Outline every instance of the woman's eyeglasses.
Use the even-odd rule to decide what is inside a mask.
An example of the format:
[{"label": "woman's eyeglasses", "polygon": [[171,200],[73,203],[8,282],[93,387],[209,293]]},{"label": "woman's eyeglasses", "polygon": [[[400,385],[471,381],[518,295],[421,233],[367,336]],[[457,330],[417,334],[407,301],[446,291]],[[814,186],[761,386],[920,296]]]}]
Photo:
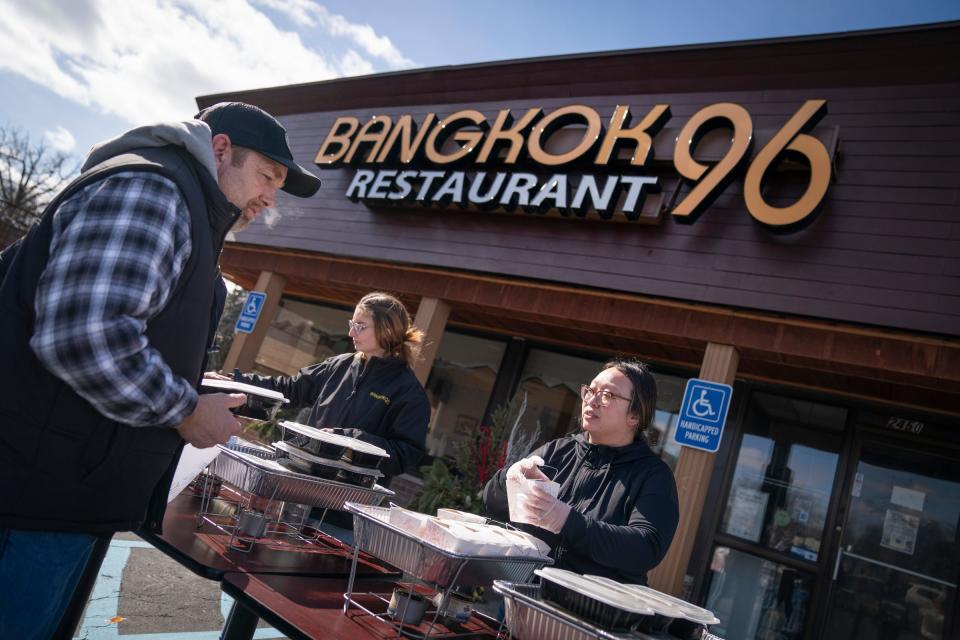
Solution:
[{"label": "woman's eyeglasses", "polygon": [[358,334],[364,331],[367,327],[366,323],[360,322],[355,322],[351,320],[347,320],[348,328],[348,332],[351,330]]},{"label": "woman's eyeglasses", "polygon": [[596,398],[599,405],[605,407],[609,406],[614,398],[624,400],[630,402],[630,398],[616,394],[608,390],[595,391],[590,386],[583,384],[580,388],[580,394],[583,402],[589,404]]}]

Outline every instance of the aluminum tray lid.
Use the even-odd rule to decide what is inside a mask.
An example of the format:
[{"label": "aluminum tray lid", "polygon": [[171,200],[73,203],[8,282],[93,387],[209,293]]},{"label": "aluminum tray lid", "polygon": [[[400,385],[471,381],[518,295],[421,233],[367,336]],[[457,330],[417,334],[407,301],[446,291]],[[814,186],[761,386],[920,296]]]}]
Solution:
[{"label": "aluminum tray lid", "polygon": [[379,447],[355,438],[339,434],[323,431],[319,429],[298,423],[289,421],[281,421],[280,425],[285,428],[310,438],[333,444],[343,446],[349,449],[381,457],[387,458],[391,457],[387,451]]},{"label": "aluminum tray lid", "polygon": [[651,597],[644,592],[632,589],[638,585],[624,584],[603,576],[591,575],[583,575],[584,579],[606,586],[611,589],[619,591],[632,598],[638,598],[649,605],[654,611],[657,614],[673,618],[687,618],[681,608],[665,600]]},{"label": "aluminum tray lid", "polygon": [[719,624],[720,620],[712,612],[706,609],[692,604],[684,600],[658,591],[646,586],[629,584],[624,586],[633,592],[644,597],[650,602],[658,601],[674,607],[680,611],[681,615],[674,617],[682,617],[696,623],[707,625]]},{"label": "aluminum tray lid", "polygon": [[201,382],[201,386],[231,392],[255,395],[273,400],[279,400],[283,403],[289,403],[289,400],[279,392],[248,384],[231,380],[222,380],[210,378],[204,378]]},{"label": "aluminum tray lid", "polygon": [[312,463],[344,470],[363,475],[374,476],[378,479],[384,475],[380,470],[362,467],[358,467],[338,460],[316,456],[284,441],[279,441],[272,444],[277,449],[283,451],[292,456]]},{"label": "aluminum tray lid", "polygon": [[544,579],[604,604],[629,612],[642,615],[652,615],[657,612],[647,601],[627,592],[612,588],[606,584],[585,578],[579,574],[566,570],[549,567],[535,570],[535,574]]},{"label": "aluminum tray lid", "polygon": [[699,624],[710,625],[720,623],[719,619],[710,611],[673,596],[658,591],[646,586],[620,583],[603,576],[585,575],[585,579],[591,580],[628,593],[641,598],[651,606],[658,613],[670,617],[686,619]]}]

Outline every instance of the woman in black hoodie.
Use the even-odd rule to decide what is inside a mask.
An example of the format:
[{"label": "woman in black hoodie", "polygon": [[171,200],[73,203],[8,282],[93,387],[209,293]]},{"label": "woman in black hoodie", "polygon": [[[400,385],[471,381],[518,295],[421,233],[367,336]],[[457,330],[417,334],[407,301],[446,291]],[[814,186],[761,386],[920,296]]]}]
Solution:
[{"label": "woman in black hoodie", "polygon": [[426,433],[430,415],[430,405],[424,390],[411,369],[417,357],[423,334],[413,326],[404,305],[396,298],[385,293],[376,292],[365,295],[359,302],[348,325],[355,352],[331,357],[323,361],[303,368],[294,376],[265,377],[254,374],[238,374],[236,380],[284,393],[294,408],[311,407],[307,423],[318,428],[330,428],[339,433],[363,440],[386,450],[391,456],[380,465],[387,484],[391,477],[415,469],[425,451]]},{"label": "woman in black hoodie", "polygon": [[602,575],[624,583],[647,584],[647,572],[658,564],[666,554],[676,530],[679,514],[676,486],[671,469],[648,448],[643,433],[652,421],[656,403],[656,383],[646,366],[638,361],[617,359],[609,361],[589,385],[582,385],[581,433],[551,441],[524,459],[497,473],[485,486],[483,498],[487,511],[495,518],[508,520],[506,481],[512,477],[548,479],[538,467],[543,465],[557,470],[551,479],[561,484],[557,498],[534,485],[525,502],[525,511],[538,526],[520,525],[523,529],[545,540],[551,547],[556,566],[583,574]]}]

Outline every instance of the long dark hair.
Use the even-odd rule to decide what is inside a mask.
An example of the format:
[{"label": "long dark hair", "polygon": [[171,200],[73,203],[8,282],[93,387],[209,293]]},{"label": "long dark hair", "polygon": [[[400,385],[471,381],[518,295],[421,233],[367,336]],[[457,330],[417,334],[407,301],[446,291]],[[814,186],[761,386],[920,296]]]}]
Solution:
[{"label": "long dark hair", "polygon": [[609,360],[603,366],[601,370],[615,368],[622,373],[629,379],[633,386],[628,411],[636,414],[639,418],[639,423],[636,438],[642,436],[653,420],[657,399],[657,390],[655,378],[645,363],[633,358],[622,358],[618,357]]}]

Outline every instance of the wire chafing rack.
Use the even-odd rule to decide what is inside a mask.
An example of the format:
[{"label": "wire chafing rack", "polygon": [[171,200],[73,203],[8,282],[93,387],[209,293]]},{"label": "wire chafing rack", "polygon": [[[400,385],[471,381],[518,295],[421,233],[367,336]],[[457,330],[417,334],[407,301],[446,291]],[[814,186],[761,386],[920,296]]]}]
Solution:
[{"label": "wire chafing rack", "polygon": [[[352,605],[390,625],[396,629],[398,638],[401,634],[416,638],[439,637],[459,637],[477,634],[474,630],[464,633],[446,632],[434,634],[441,612],[445,611],[453,590],[459,586],[486,586],[501,578],[521,582],[531,579],[536,569],[553,562],[550,558],[538,556],[494,556],[464,555],[450,552],[421,539],[389,522],[389,508],[347,502],[345,510],[354,514],[354,546],[351,570],[343,610],[345,614]],[[375,612],[359,602],[353,591],[358,559],[358,554],[362,551],[392,565],[413,577],[428,584],[439,593],[439,600],[425,631],[421,633],[394,620],[384,612]],[[388,603],[390,594],[355,594],[369,596],[383,603]],[[475,611],[473,614],[486,619],[495,627],[503,626]],[[403,611],[398,611],[400,620],[404,618]]]},{"label": "wire chafing rack", "polygon": [[[269,537],[286,536],[301,542],[318,543],[340,549],[343,544],[318,531],[323,519],[318,523],[307,520],[311,507],[330,509],[342,510],[346,502],[375,505],[396,494],[378,485],[368,488],[293,472],[280,465],[269,449],[238,439],[225,446],[220,446],[220,453],[211,464],[202,484],[201,505],[198,515],[198,528],[206,522],[230,537],[229,548],[249,552],[258,540]],[[238,498],[233,513],[223,515],[222,510],[211,508],[215,493],[212,480],[215,476],[238,491]]]},{"label": "wire chafing rack", "polygon": [[[493,589],[504,597],[505,613],[504,621],[510,640],[672,640],[675,636],[650,635],[637,631],[617,633],[606,630],[591,624],[552,604],[541,599],[541,584],[523,584],[500,580],[494,580]],[[704,629],[698,640],[723,640]]]}]

